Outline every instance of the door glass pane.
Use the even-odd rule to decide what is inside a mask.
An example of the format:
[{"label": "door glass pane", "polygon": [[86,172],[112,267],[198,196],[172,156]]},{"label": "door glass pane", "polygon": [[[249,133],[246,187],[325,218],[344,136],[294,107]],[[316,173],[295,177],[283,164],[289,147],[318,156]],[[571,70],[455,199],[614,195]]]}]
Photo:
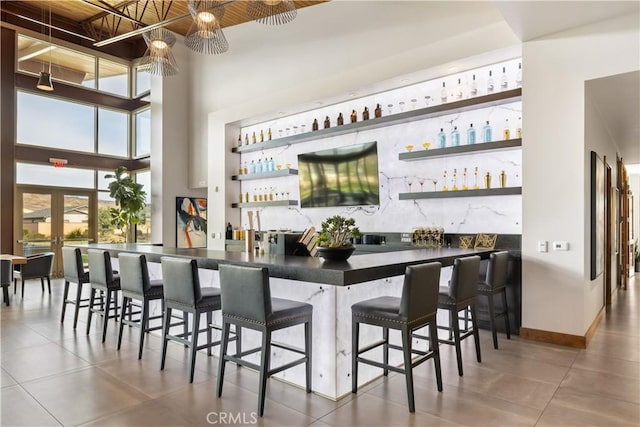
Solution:
[{"label": "door glass pane", "polygon": [[128,97],[129,93],[129,66],[100,58],[98,61],[99,67],[99,74],[98,89],[107,92],[123,96]]},{"label": "door glass pane", "polygon": [[98,153],[103,154],[112,155],[125,157],[128,156],[128,130],[129,114],[121,112],[99,108],[98,113]]},{"label": "door glass pane", "polygon": [[25,184],[66,187],[81,188],[94,188],[95,184],[94,171],[89,169],[69,168],[71,167],[56,168],[50,165],[40,165],[24,163],[16,163],[16,184]]},{"label": "door glass pane", "polygon": [[94,141],[94,108],[86,105],[19,91],[17,95],[17,143],[85,152],[95,152]]},{"label": "door glass pane", "polygon": [[136,182],[143,185],[143,188],[146,193],[146,206],[143,211],[140,221],[136,226],[136,242],[141,243],[151,243],[151,175],[149,170],[145,172],[138,172],[136,175]]},{"label": "door glass pane", "polygon": [[150,138],[151,125],[150,121],[151,117],[150,112],[150,108],[136,113],[135,117],[136,129],[136,145],[135,156],[139,157],[150,154],[150,144],[151,136]]},{"label": "door glass pane", "polygon": [[52,202],[50,194],[28,193],[23,193],[22,200],[22,234],[20,238],[23,255],[27,256],[44,252],[48,252],[52,250],[51,240],[52,234],[51,226]]},{"label": "door glass pane", "polygon": [[103,243],[125,243],[126,239],[121,230],[116,229],[111,223],[111,219],[109,210],[116,207],[114,199],[110,198],[108,192],[100,191],[98,193],[98,242]]},{"label": "door glass pane", "polygon": [[72,241],[76,244],[85,244],[89,243],[89,224],[90,218],[89,197],[81,195],[63,195],[63,235],[66,242]]}]

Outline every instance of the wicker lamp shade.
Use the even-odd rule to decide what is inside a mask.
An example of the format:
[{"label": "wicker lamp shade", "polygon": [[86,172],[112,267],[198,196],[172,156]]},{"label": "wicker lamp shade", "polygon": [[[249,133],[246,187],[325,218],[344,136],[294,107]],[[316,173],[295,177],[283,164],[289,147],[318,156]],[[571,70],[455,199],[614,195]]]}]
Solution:
[{"label": "wicker lamp shade", "polygon": [[140,63],[140,67],[151,74],[164,77],[176,75],[179,70],[176,60],[171,50],[176,41],[175,35],[169,31],[163,28],[158,28],[142,34],[147,47],[147,49]]},{"label": "wicker lamp shade", "polygon": [[281,25],[291,22],[298,15],[293,0],[256,0],[254,1],[249,1],[246,10],[249,17],[257,22],[269,25]]},{"label": "wicker lamp shade", "polygon": [[228,51],[229,45],[220,26],[220,20],[224,14],[224,9],[218,0],[189,0],[188,7],[193,19],[193,22],[186,36],[185,41],[186,46],[195,52],[207,54],[220,54]]}]

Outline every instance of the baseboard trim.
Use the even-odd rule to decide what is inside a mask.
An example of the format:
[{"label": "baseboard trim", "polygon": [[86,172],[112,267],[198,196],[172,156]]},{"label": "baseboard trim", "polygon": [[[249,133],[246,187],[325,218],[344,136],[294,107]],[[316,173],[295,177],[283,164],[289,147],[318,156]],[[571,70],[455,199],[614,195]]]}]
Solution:
[{"label": "baseboard trim", "polygon": [[523,327],[520,328],[520,337],[524,339],[543,342],[570,347],[575,348],[585,349],[593,337],[602,318],[605,312],[605,308],[603,307],[593,321],[584,336],[568,334],[557,332],[541,330]]}]

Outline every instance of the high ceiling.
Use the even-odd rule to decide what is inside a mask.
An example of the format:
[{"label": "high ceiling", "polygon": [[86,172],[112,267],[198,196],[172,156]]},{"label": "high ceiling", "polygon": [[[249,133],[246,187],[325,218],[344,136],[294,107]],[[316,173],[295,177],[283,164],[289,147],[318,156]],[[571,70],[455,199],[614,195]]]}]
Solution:
[{"label": "high ceiling", "polygon": [[[62,1],[42,0],[3,0],[1,4],[2,20],[41,32],[49,31],[42,23],[48,23],[50,11],[54,36],[95,48],[104,47],[105,52],[114,53],[120,52],[120,56],[131,58],[139,55],[139,49],[144,47],[139,33],[127,34],[164,21],[163,27],[184,36],[191,26],[192,20],[185,0],[66,0]],[[246,12],[247,0],[219,0],[220,7],[224,8],[224,15],[220,21],[223,28],[245,23],[251,21]],[[299,9],[323,3],[328,0],[294,0],[295,8]]]}]

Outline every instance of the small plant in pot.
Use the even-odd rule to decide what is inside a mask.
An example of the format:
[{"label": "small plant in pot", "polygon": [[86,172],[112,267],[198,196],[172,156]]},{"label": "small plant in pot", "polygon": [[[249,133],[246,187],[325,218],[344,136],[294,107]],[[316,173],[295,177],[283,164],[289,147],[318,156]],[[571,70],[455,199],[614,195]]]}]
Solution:
[{"label": "small plant in pot", "polygon": [[356,227],[354,218],[347,218],[338,215],[327,218],[321,225],[321,230],[318,236],[318,245],[317,250],[319,255],[324,258],[330,260],[345,260],[352,254],[355,249],[351,242],[351,238],[361,236],[360,230]]}]

